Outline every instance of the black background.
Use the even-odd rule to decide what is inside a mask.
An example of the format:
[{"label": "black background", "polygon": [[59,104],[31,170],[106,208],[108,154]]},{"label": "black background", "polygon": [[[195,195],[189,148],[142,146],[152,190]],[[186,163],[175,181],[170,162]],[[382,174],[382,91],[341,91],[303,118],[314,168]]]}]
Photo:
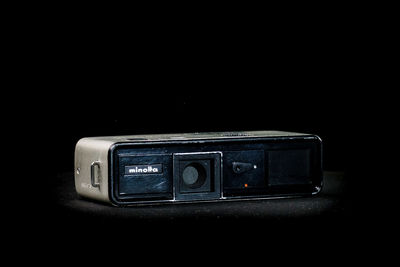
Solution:
[{"label": "black background", "polygon": [[[98,252],[102,244],[107,244],[107,251],[122,251],[124,256],[137,249],[151,255],[170,245],[174,252],[162,256],[173,261],[181,257],[204,255],[205,251],[221,251],[221,247],[244,252],[241,256],[224,254],[224,258],[243,260],[262,256],[265,251],[294,252],[301,258],[323,253],[323,245],[339,242],[342,249],[351,249],[354,244],[365,239],[364,232],[357,227],[364,222],[364,201],[369,192],[360,182],[368,184],[372,181],[360,172],[363,141],[375,115],[370,105],[381,101],[370,88],[376,87],[381,78],[370,74],[376,54],[371,53],[370,31],[374,24],[355,17],[353,12],[323,12],[314,14],[280,17],[251,16],[250,20],[233,20],[204,23],[204,18],[187,25],[181,20],[171,18],[170,23],[157,23],[150,19],[130,22],[128,30],[122,26],[127,22],[122,18],[112,24],[65,16],[56,20],[57,15],[34,24],[26,23],[20,33],[23,41],[14,43],[18,53],[10,68],[18,70],[13,79],[12,89],[18,100],[10,111],[14,116],[10,127],[23,147],[10,149],[23,158],[23,165],[35,171],[35,175],[22,175],[21,179],[25,186],[19,194],[25,197],[12,197],[17,208],[13,210],[19,226],[28,231],[28,245],[40,240],[51,247],[72,242],[75,246],[75,253]],[[326,218],[315,216],[285,220],[241,219],[217,221],[209,218],[180,220],[167,223],[163,220],[148,222],[86,217],[66,211],[57,204],[57,179],[64,173],[73,171],[74,146],[80,138],[89,136],[216,131],[233,131],[238,130],[283,130],[318,134],[324,142],[324,170],[344,172],[347,183],[345,199],[349,204],[344,212]],[[81,225],[98,222],[88,234]],[[141,228],[140,236],[130,230]],[[31,89],[22,92],[21,87]],[[28,143],[30,153],[25,152]],[[260,243],[264,246],[248,246]],[[73,254],[67,251],[64,256]]]}]

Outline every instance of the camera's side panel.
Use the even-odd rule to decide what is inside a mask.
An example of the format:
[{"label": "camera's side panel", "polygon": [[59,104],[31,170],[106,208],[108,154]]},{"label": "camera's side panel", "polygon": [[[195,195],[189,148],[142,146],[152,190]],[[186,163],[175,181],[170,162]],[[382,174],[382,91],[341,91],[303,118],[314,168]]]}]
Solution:
[{"label": "camera's side panel", "polygon": [[75,149],[75,166],[74,170],[75,186],[77,193],[81,196],[105,202],[110,202],[109,195],[109,186],[108,182],[109,178],[108,154],[109,148],[113,145],[113,141],[107,141],[94,138],[82,138],[77,142]]}]

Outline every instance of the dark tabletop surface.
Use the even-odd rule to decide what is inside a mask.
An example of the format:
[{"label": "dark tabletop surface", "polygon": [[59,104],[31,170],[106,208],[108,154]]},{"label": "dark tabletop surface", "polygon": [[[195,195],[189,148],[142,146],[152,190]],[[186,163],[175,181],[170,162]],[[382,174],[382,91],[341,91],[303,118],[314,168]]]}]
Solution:
[{"label": "dark tabletop surface", "polygon": [[42,229],[56,228],[57,233],[54,238],[58,240],[61,232],[62,239],[80,239],[87,234],[91,239],[101,243],[105,237],[112,241],[125,242],[134,240],[153,245],[153,240],[161,241],[172,240],[181,245],[181,241],[195,240],[208,241],[213,240],[215,247],[217,240],[224,240],[225,245],[233,245],[240,240],[244,242],[253,242],[258,239],[278,242],[297,242],[322,238],[326,240],[345,236],[348,231],[354,229],[355,225],[352,221],[352,202],[348,195],[346,176],[343,172],[324,172],[324,188],[317,196],[294,198],[280,199],[181,204],[169,204],[149,206],[117,207],[102,203],[80,198],[75,191],[73,172],[60,173],[53,181],[52,198],[52,204],[46,208],[46,224]]},{"label": "dark tabletop surface", "polygon": [[[277,255],[287,257],[287,251],[304,256],[308,263],[314,253],[327,253],[326,246],[333,248],[329,253],[343,254],[342,248],[351,251],[355,242],[359,243],[367,237],[358,222],[363,222],[355,218],[352,192],[349,189],[349,181],[346,172],[326,172],[324,174],[324,188],[317,196],[297,198],[180,204],[169,204],[149,206],[115,207],[108,204],[80,198],[75,191],[73,172],[60,173],[50,181],[50,196],[43,197],[41,205],[32,205],[27,209],[13,209],[19,215],[17,229],[25,229],[22,236],[34,247],[38,245],[37,241],[49,248],[54,248],[64,257],[73,257],[77,254],[87,255],[91,253],[107,253],[113,259],[118,256],[130,261],[131,257],[138,257],[138,251],[152,258],[156,251],[175,262],[183,255],[192,260],[192,256],[213,251],[212,255],[220,255],[222,260],[228,259],[235,261],[235,257],[248,253],[250,258],[270,257],[273,250]],[[202,257],[203,262],[207,262],[207,257]],[[336,244],[341,244],[338,248],[342,250],[336,250]],[[59,246],[65,250],[58,250]]]}]

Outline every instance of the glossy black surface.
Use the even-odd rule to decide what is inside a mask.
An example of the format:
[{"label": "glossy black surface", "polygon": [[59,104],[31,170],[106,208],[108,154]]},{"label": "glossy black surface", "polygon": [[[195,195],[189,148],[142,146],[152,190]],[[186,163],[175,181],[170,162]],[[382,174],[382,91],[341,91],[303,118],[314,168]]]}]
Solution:
[{"label": "glossy black surface", "polygon": [[[118,163],[118,168],[115,168],[116,177],[119,177],[115,189],[115,196],[119,201],[123,201],[134,198],[137,199],[172,199],[172,180],[168,179],[172,174],[172,154],[168,153],[152,155],[146,155],[142,154],[139,156],[135,156],[128,153],[126,154],[119,154],[117,161]],[[138,165],[155,165],[157,164],[161,165],[163,169],[161,173],[141,174],[134,174],[136,175],[126,174],[125,170],[127,166]]]},{"label": "glossy black surface", "polygon": [[[149,143],[124,143],[116,144],[110,154],[110,172],[111,197],[115,204],[125,204],[144,203],[148,201],[187,201],[218,200],[235,198],[268,197],[310,195],[319,191],[322,185],[322,171],[321,144],[320,139],[314,136],[287,137],[271,138],[208,140],[200,142],[182,141],[157,142]],[[191,188],[185,185],[182,177],[184,168],[194,163],[201,165],[204,172],[203,183],[198,188]],[[163,172],[137,175],[128,175],[124,172],[127,165],[163,164]]]}]

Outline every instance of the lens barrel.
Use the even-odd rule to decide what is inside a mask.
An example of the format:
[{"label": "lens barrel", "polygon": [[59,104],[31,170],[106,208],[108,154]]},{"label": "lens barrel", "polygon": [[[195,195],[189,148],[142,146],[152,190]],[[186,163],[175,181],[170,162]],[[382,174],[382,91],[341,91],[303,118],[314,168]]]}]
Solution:
[{"label": "lens barrel", "polygon": [[217,151],[212,153],[190,153],[174,154],[173,162],[174,166],[174,170],[175,198],[181,200],[207,199],[211,199],[220,197],[221,191],[220,192],[221,168],[221,154]]}]

